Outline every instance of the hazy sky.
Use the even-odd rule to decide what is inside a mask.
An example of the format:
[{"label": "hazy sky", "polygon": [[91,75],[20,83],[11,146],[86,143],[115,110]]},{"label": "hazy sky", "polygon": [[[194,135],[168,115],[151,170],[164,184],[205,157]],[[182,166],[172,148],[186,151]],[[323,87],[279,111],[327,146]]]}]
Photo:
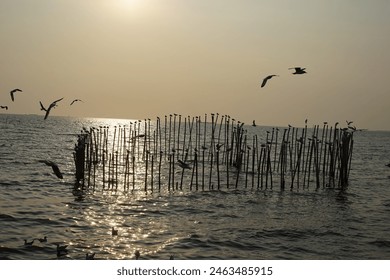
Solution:
[{"label": "hazy sky", "polygon": [[[261,125],[285,126],[289,124],[302,127],[306,118],[313,124],[353,121],[356,126],[361,128],[390,130],[390,1],[382,0],[145,0],[0,0],[0,105],[8,105],[9,109],[0,113],[44,114],[40,111],[39,100],[46,105],[59,98],[65,97],[50,114],[57,115],[140,119],[161,117],[171,113],[194,116],[209,113],[227,114],[249,124],[254,120]],[[308,73],[304,75],[292,75],[288,67],[305,66]],[[17,93],[15,103],[10,100],[9,90],[20,87],[24,93]],[[269,74],[278,74],[263,88],[259,87],[262,79]],[[68,106],[75,97],[86,101]]]}]

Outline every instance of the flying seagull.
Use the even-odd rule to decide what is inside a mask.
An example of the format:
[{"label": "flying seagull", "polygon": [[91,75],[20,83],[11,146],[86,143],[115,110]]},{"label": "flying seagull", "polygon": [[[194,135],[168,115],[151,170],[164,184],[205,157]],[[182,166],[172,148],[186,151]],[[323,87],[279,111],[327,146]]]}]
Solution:
[{"label": "flying seagull", "polygon": [[1,110],[2,109],[8,110],[8,106],[0,106]]},{"label": "flying seagull", "polygon": [[51,166],[53,171],[58,178],[63,179],[63,176],[60,170],[59,169],[58,165],[51,161],[45,160],[40,160],[38,161],[47,164],[45,165]]},{"label": "flying seagull", "polygon": [[70,105],[74,105],[72,104],[78,101],[83,102],[83,101],[79,99],[75,99],[70,103]]},{"label": "flying seagull", "polygon": [[266,77],[265,77],[262,82],[261,87],[264,87],[269,79],[270,79],[275,76],[279,76],[277,75],[270,75]]},{"label": "flying seagull", "polygon": [[14,101],[14,93],[18,92],[22,92],[22,90],[17,88],[12,90],[11,89],[10,93],[12,101]]},{"label": "flying seagull", "polygon": [[295,69],[295,72],[291,74],[303,74],[308,73],[304,70],[307,68],[295,67],[290,68],[288,69]]},{"label": "flying seagull", "polygon": [[50,112],[50,110],[56,106],[58,105],[56,103],[62,100],[64,98],[60,98],[62,99],[59,99],[51,103],[47,109],[43,106],[42,102],[40,102],[41,107],[41,111],[42,110],[46,112],[44,119],[46,120]]},{"label": "flying seagull", "polygon": [[179,166],[184,169],[191,169],[191,166],[187,163],[186,163],[183,161],[179,159],[178,160]]}]

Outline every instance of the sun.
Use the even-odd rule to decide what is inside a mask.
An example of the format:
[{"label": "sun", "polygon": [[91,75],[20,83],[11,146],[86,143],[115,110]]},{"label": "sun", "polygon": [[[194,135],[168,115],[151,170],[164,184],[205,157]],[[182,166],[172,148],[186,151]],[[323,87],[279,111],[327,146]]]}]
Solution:
[{"label": "sun", "polygon": [[124,9],[134,9],[141,4],[142,0],[115,0],[118,2],[118,6],[123,8]]},{"label": "sun", "polygon": [[103,10],[106,9],[105,11],[110,11],[109,13],[117,20],[123,20],[127,21],[138,20],[149,14],[151,6],[148,0],[110,0],[108,1],[102,1],[103,6]]},{"label": "sun", "polygon": [[131,11],[131,14],[138,14],[143,12],[141,11],[145,8],[147,1],[145,0],[111,0],[108,2],[111,6],[117,10],[118,14],[122,13],[127,14]]}]

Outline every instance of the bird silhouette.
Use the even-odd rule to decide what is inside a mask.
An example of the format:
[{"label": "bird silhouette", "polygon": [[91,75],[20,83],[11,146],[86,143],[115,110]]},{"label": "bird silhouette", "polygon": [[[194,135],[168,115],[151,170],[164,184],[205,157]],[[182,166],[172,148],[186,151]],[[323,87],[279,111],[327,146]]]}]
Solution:
[{"label": "bird silhouette", "polygon": [[291,74],[303,74],[308,73],[304,70],[307,68],[295,67],[290,68],[288,69],[295,69],[295,72]]},{"label": "bird silhouette", "polygon": [[47,160],[40,160],[38,161],[47,164],[45,165],[51,166],[53,171],[58,178],[63,179],[63,176],[58,166],[58,165],[51,161]]},{"label": "bird silhouette", "polygon": [[14,93],[18,92],[22,92],[22,90],[17,88],[10,91],[11,100],[14,101]]},{"label": "bird silhouette", "polygon": [[181,168],[186,169],[191,169],[191,166],[187,163],[186,163],[183,161],[179,159],[178,158],[178,163]]},{"label": "bird silhouette", "polygon": [[67,255],[68,253],[67,246],[69,245],[61,245],[61,247],[58,243],[57,245],[57,257],[59,257]]},{"label": "bird silhouette", "polygon": [[39,242],[44,243],[42,242],[47,242],[47,238],[45,235],[44,238],[38,238]]},{"label": "bird silhouette", "polygon": [[86,260],[94,260],[95,254],[95,253],[90,254],[86,253]]},{"label": "bird silhouette", "polygon": [[264,87],[269,79],[270,79],[275,76],[279,76],[277,75],[270,75],[266,77],[265,77],[262,82],[261,87]]},{"label": "bird silhouette", "polygon": [[113,227],[112,228],[112,236],[117,236],[118,234],[118,230]]},{"label": "bird silhouette", "polygon": [[138,260],[140,256],[140,253],[137,249],[134,254],[136,259],[137,260]]},{"label": "bird silhouette", "polygon": [[35,240],[34,238],[31,242],[28,242],[25,238],[24,240],[24,245],[29,246],[33,245],[33,244]]},{"label": "bird silhouette", "polygon": [[47,110],[43,105],[41,101],[38,103],[40,103],[41,109],[39,109],[46,112]]},{"label": "bird silhouette", "polygon": [[252,125],[254,127],[256,127],[256,124],[254,119]]},{"label": "bird silhouette", "polygon": [[8,110],[8,106],[0,106],[1,110],[2,109]]},{"label": "bird silhouette", "polygon": [[63,99],[62,97],[61,99],[59,99],[51,103],[47,109],[43,106],[42,102],[40,100],[41,109],[39,110],[42,110],[46,112],[44,119],[46,120],[49,114],[51,109],[57,106],[57,104],[55,104]]},{"label": "bird silhouette", "polygon": [[68,245],[61,245],[57,244],[57,251],[63,251],[67,250]]},{"label": "bird silhouette", "polygon": [[75,99],[69,104],[72,105],[76,102],[81,101],[79,102],[83,102],[83,101],[79,99]]}]

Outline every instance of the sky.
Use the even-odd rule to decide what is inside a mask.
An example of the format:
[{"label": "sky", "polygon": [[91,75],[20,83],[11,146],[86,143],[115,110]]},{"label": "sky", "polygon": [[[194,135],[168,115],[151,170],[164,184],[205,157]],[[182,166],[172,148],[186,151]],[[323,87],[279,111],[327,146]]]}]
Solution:
[{"label": "sky", "polygon": [[[7,105],[9,109],[0,112],[10,114],[41,114],[39,100],[47,107],[52,101],[64,97],[50,115],[134,119],[155,118],[174,113],[189,116],[217,113],[230,116],[249,124],[254,120],[260,125],[281,126],[303,126],[306,118],[311,125],[319,124],[352,121],[356,127],[374,130],[390,130],[390,53],[390,1],[384,0],[211,0],[0,0],[0,105]],[[290,67],[306,67],[307,74],[293,75]],[[11,101],[9,91],[18,87],[24,91],[15,95],[15,102]],[[271,74],[280,75],[268,81],[265,87],[260,87],[263,78]],[[75,98],[85,101],[69,105]]]}]

